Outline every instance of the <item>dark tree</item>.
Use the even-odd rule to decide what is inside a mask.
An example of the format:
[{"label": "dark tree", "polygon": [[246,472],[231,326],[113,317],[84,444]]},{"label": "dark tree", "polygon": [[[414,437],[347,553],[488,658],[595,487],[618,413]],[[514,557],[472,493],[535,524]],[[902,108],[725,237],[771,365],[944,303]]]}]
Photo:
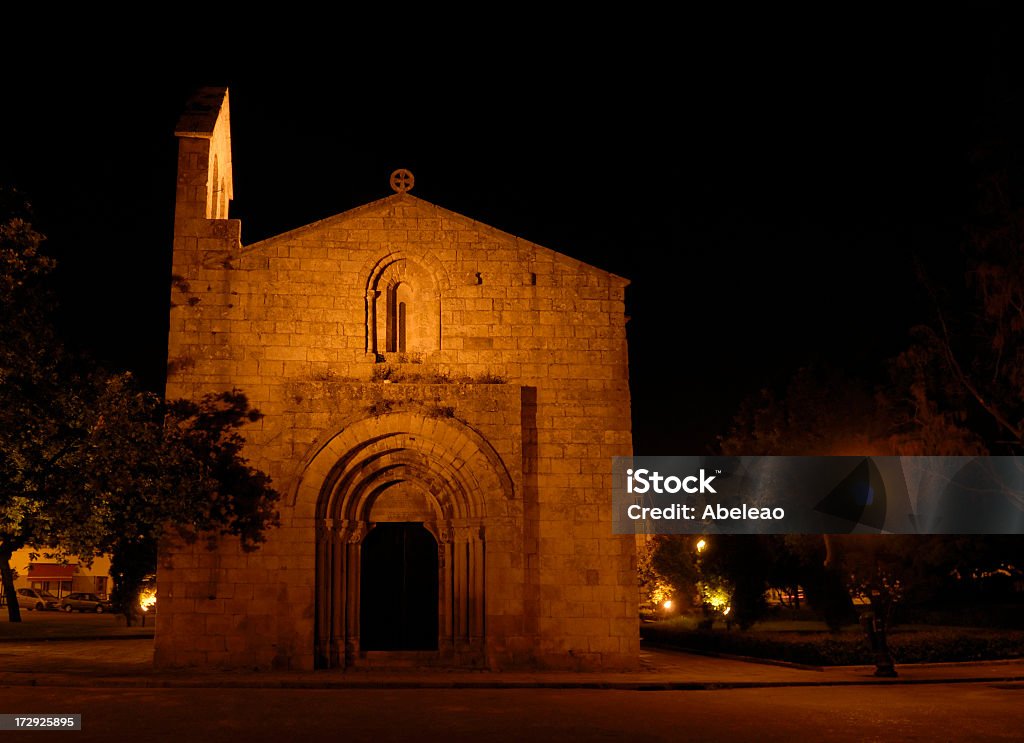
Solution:
[{"label": "dark tree", "polygon": [[155,569],[157,543],[168,533],[187,540],[237,535],[244,549],[256,549],[266,529],[277,525],[276,495],[267,476],[250,466],[242,454],[241,427],[260,418],[240,391],[211,394],[199,401],[163,401],[159,396],[138,389],[129,374],[107,374],[81,357],[73,357],[64,350],[49,321],[52,305],[43,283],[54,263],[39,252],[42,237],[25,221],[14,216],[0,225],[0,462],[0,565],[11,621],[21,621],[9,562],[14,550],[29,546],[86,558],[103,553],[111,554],[119,583],[116,590],[126,614],[133,611],[140,581]]},{"label": "dark tree", "polygon": [[999,102],[986,116],[984,128],[972,153],[975,190],[971,214],[965,226],[961,252],[942,262],[930,261],[919,272],[932,300],[932,322],[914,328],[914,342],[895,364],[905,426],[904,446],[922,454],[1024,453],[1024,148],[1020,133],[1024,120],[1024,99],[1018,94]]},{"label": "dark tree", "polygon": [[860,381],[851,379],[838,370],[821,365],[799,368],[781,392],[767,387],[742,403],[728,434],[720,439],[721,453],[728,455],[814,456],[819,455],[881,455],[893,453],[889,439],[892,429],[892,420],[885,400]]},{"label": "dark tree", "polygon": [[69,459],[89,425],[87,411],[76,389],[78,381],[49,321],[53,301],[45,285],[55,263],[41,252],[42,237],[25,218],[29,207],[10,191],[0,193],[4,213],[0,220],[0,572],[11,621],[21,621],[9,560],[15,551],[27,545],[50,541],[54,526],[54,502],[68,481]]}]

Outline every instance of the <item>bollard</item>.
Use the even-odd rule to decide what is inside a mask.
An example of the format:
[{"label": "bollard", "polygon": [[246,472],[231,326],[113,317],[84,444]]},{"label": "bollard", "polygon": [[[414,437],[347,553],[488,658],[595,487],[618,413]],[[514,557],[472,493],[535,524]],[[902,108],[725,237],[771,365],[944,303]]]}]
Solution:
[{"label": "bollard", "polygon": [[876,616],[874,612],[868,611],[861,615],[860,622],[866,634],[873,653],[876,667],[874,677],[898,677],[893,661],[887,645],[886,632],[884,621]]}]

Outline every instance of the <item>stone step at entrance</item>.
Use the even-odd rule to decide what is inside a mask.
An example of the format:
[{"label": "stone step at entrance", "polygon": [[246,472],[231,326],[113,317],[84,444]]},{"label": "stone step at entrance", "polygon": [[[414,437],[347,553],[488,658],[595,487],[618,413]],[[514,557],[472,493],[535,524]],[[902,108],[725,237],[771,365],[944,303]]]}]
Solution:
[{"label": "stone step at entrance", "polygon": [[351,670],[398,670],[439,669],[440,653],[436,651],[367,651],[360,654],[351,667]]}]

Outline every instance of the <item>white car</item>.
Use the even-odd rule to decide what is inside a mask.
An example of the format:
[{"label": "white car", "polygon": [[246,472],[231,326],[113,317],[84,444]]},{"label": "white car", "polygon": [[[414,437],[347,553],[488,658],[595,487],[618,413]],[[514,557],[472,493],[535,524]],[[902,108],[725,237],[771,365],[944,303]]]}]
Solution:
[{"label": "white car", "polygon": [[29,588],[22,588],[17,590],[18,603],[20,607],[30,611],[35,610],[41,611],[46,610],[57,610],[60,605],[59,599],[48,591]]}]

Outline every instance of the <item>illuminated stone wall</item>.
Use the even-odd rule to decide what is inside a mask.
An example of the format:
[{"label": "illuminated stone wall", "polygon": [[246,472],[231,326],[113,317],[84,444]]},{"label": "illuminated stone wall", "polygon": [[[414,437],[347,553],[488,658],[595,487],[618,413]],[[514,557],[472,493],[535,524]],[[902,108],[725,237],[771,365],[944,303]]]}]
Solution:
[{"label": "illuminated stone wall", "polygon": [[438,542],[441,568],[440,650],[419,662],[480,667],[630,668],[638,661],[637,595],[633,538],[611,534],[611,456],[632,454],[624,306],[625,280],[402,192],[250,246],[240,244],[240,225],[215,204],[231,190],[226,90],[209,90],[179,128],[179,161],[167,394],[188,397],[234,388],[244,391],[265,417],[245,430],[248,457],[271,476],[282,495],[281,525],[258,552],[246,554],[228,539],[216,550],[168,544],[160,555],[157,664],[305,668],[387,663],[387,656],[370,658],[359,650],[358,545],[376,520],[394,520],[384,502],[400,490],[420,494],[401,502],[425,503],[421,519]]}]

